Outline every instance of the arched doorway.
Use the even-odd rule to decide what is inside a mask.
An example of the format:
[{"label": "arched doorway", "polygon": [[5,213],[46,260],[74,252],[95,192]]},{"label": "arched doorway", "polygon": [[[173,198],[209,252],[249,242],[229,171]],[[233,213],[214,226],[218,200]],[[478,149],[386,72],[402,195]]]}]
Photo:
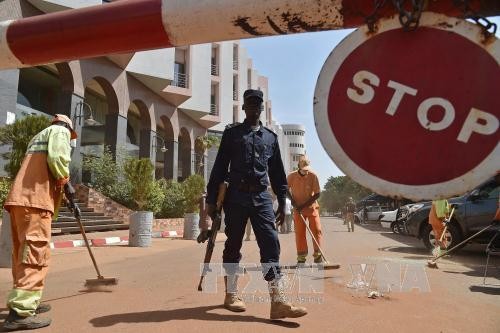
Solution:
[{"label": "arched doorway", "polygon": [[186,128],[181,128],[180,133],[178,139],[179,150],[178,157],[178,177],[179,181],[182,181],[191,175],[192,165],[191,166],[192,161],[191,140],[189,133]]},{"label": "arched doorway", "polygon": [[176,146],[174,133],[172,124],[169,118],[162,116],[160,123],[162,127],[163,132],[158,131],[158,135],[164,140],[167,151],[161,155],[164,161],[163,177],[167,179],[173,179],[177,180],[177,175],[174,171],[174,157],[176,156],[175,152],[177,148]]},{"label": "arched doorway", "polygon": [[[96,77],[88,82],[85,87],[83,103],[78,105],[81,109],[82,122],[81,149],[82,158],[88,158],[102,156],[104,151],[109,149],[110,153],[116,156],[116,147],[108,144],[106,138],[109,133],[107,126],[108,119],[110,115],[118,113],[118,104],[116,94],[113,88],[109,82],[102,78]],[[91,176],[88,171],[83,173],[82,178],[84,183],[90,182]]]},{"label": "arched doorway", "polygon": [[128,156],[136,158],[140,158],[144,157],[149,158],[150,154],[149,146],[150,142],[149,136],[151,127],[150,117],[146,106],[141,100],[135,100],[130,105],[127,113],[126,148],[125,148]]}]

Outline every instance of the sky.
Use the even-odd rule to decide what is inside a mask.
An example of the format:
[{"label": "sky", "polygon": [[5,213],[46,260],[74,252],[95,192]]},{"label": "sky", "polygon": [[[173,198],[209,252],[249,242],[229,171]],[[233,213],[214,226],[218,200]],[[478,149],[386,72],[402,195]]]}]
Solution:
[{"label": "sky", "polygon": [[[339,42],[353,30],[336,30],[338,31],[319,32],[241,40],[242,45],[248,50],[249,55],[253,60],[254,67],[260,74],[269,77],[269,93],[272,104],[273,118],[281,124],[291,123],[304,125],[306,129],[306,150],[313,169],[317,172],[322,189],[329,177],[343,175],[342,171],[334,164],[323,148],[316,132],[313,114],[313,98],[316,81],[325,60]],[[500,16],[489,19],[499,26],[497,34],[500,38]]]}]

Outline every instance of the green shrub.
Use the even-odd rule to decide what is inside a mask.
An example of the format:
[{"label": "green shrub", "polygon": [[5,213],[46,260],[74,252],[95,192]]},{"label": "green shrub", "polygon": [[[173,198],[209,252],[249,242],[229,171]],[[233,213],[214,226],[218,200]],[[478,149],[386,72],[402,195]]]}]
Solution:
[{"label": "green shrub", "polygon": [[199,201],[204,191],[205,187],[205,182],[204,178],[200,175],[195,174],[188,177],[182,184],[182,189],[184,198],[185,208],[185,213],[193,213],[198,212],[199,208]]},{"label": "green shrub", "polygon": [[124,171],[126,178],[131,184],[131,196],[135,205],[135,209],[142,210],[147,206],[154,181],[153,175],[154,167],[149,159],[144,158],[142,159],[128,159],[124,164]]},{"label": "green shrub", "polygon": [[147,202],[146,208],[148,211],[152,211],[156,216],[161,211],[163,203],[165,199],[165,193],[164,188],[161,181],[158,181],[154,180],[151,186],[150,191],[148,194],[148,204]]},{"label": "green shrub", "polygon": [[10,151],[2,154],[2,157],[8,161],[4,168],[4,169],[8,174],[11,179],[14,179],[19,170],[25,155],[29,143],[34,136],[44,129],[50,126],[51,120],[45,116],[41,115],[40,116],[30,115],[15,121],[14,123],[0,128],[0,144],[5,145],[11,145],[12,147]]},{"label": "green shrub", "polygon": [[179,218],[184,216],[185,210],[184,197],[183,193],[182,184],[171,180],[161,179],[159,182],[161,186],[164,193],[164,198],[158,217],[163,218]]},{"label": "green shrub", "polygon": [[[1,207],[3,207],[5,201],[10,190],[11,184],[13,183],[9,180],[11,179],[2,178],[4,179],[0,179],[0,199]],[[2,216],[3,210],[4,209],[0,209],[0,216]]]},{"label": "green shrub", "polygon": [[91,178],[90,185],[96,190],[109,197],[113,197],[113,192],[117,190],[112,188],[116,186],[121,186],[118,181],[118,176],[121,172],[121,168],[116,163],[109,147],[106,147],[102,155],[98,157],[90,156],[84,156],[82,168],[84,172],[87,172],[91,173]]}]

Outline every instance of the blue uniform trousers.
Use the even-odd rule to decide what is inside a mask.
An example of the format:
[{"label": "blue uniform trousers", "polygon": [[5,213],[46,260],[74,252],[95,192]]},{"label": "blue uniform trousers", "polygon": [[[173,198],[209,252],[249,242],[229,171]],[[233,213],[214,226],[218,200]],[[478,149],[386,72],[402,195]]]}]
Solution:
[{"label": "blue uniform trousers", "polygon": [[[241,250],[245,228],[248,218],[250,219],[259,248],[264,278],[267,281],[271,281],[280,274],[279,264],[280,246],[278,235],[275,224],[275,216],[271,201],[262,205],[250,207],[235,203],[229,202],[224,204],[225,222],[225,233],[227,237],[223,254],[223,263],[227,263],[236,264],[240,262],[242,256],[240,250]],[[227,267],[237,265],[225,265],[227,272]],[[235,274],[229,272],[227,274]]]}]

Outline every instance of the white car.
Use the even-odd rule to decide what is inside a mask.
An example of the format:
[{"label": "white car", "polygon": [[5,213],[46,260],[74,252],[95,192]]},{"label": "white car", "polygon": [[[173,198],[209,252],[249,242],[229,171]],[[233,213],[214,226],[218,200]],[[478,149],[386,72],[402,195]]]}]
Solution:
[{"label": "white car", "polygon": [[[383,206],[368,206],[366,207],[367,211],[367,220],[370,221],[378,221],[385,210],[386,212],[388,208],[389,207]],[[363,221],[363,208],[356,212],[355,215],[355,223],[360,223],[360,221]]]},{"label": "white car", "polygon": [[394,233],[399,233],[402,231],[398,227],[398,223],[394,222],[401,222],[405,220],[409,216],[419,209],[424,205],[421,204],[408,204],[400,208],[401,211],[398,217],[398,209],[390,211],[383,212],[380,218],[381,226],[385,228],[391,229]]}]

